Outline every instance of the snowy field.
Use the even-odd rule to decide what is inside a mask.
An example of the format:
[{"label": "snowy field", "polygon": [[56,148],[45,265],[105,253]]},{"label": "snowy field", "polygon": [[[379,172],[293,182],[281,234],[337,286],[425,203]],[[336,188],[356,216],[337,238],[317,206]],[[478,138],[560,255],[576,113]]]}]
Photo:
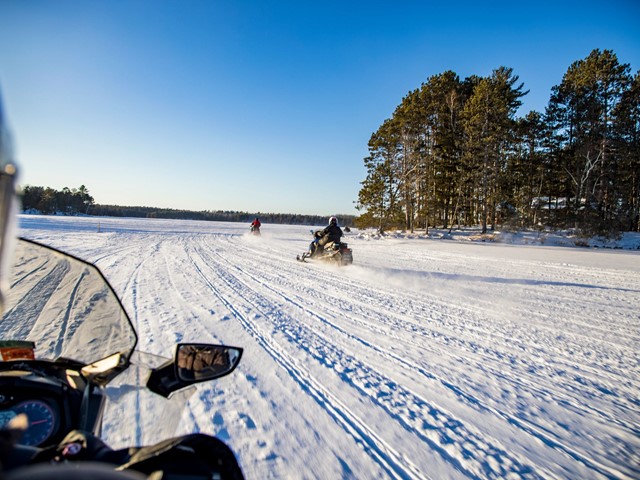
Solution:
[{"label": "snowy field", "polygon": [[[261,238],[247,236],[248,224],[130,219],[21,216],[21,234],[95,262],[119,294],[139,334],[139,349],[168,356],[177,341],[203,341],[244,347],[242,363],[233,375],[198,388],[182,417],[178,433],[198,431],[219,436],[235,450],[247,479],[510,478],[640,478],[640,251],[513,245],[414,238],[375,238],[352,232],[346,238],[354,252],[354,265],[341,268],[295,262],[311,240],[307,226],[263,225]],[[106,441],[115,448],[131,443],[132,425],[113,415],[105,419]],[[159,412],[140,411],[161,423]]]}]

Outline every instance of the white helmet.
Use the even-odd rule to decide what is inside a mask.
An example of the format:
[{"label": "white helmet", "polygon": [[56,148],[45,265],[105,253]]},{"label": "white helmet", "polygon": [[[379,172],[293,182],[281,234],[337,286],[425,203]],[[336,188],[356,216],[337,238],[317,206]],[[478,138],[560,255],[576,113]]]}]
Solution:
[{"label": "white helmet", "polygon": [[329,218],[329,223],[330,225],[335,224],[336,226],[338,222],[336,217],[334,216],[333,216]]},{"label": "white helmet", "polygon": [[16,239],[18,204],[18,198],[16,194],[17,174],[17,168],[13,154],[12,143],[3,109],[2,98],[0,94],[0,312],[4,299],[5,284],[12,257],[14,244]]}]

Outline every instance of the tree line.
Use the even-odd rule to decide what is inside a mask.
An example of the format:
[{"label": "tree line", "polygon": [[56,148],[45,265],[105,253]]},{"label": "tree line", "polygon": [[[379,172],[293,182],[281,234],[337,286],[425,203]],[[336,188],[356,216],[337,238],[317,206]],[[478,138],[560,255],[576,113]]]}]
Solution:
[{"label": "tree line", "polygon": [[[97,204],[92,207],[91,214],[97,216],[175,219],[250,223],[257,217],[263,223],[295,225],[323,225],[329,221],[327,216],[296,214],[234,211],[212,210],[196,211],[147,207],[104,205]],[[356,216],[342,215],[339,218],[342,225],[352,225]]]},{"label": "tree line", "polygon": [[640,230],[640,71],[632,75],[629,65],[620,63],[613,51],[596,49],[586,58],[571,64],[559,85],[554,86],[545,113],[532,111],[520,119],[515,116],[527,92],[511,68],[499,67],[488,77],[473,76],[461,80],[452,70],[435,75],[404,97],[391,116],[372,135],[368,144],[368,155],[364,160],[367,174],[358,195],[357,209],[363,212],[354,222],[358,227],[400,228],[412,231],[417,228],[481,225],[484,233],[498,225],[520,228],[548,225],[557,228],[577,228],[589,234]]},{"label": "tree line", "polygon": [[60,213],[70,215],[74,215],[82,213],[86,214],[91,206],[94,204],[94,199],[89,193],[88,189],[83,185],[78,188],[70,189],[66,187],[59,191],[49,187],[35,186],[26,185],[22,188],[21,195],[23,210],[34,210],[44,214],[49,214]]},{"label": "tree line", "polygon": [[[79,188],[70,189],[66,187],[59,191],[49,187],[33,186],[26,185],[22,188],[21,195],[23,211],[30,212],[34,211],[43,214],[58,214],[71,215],[86,214],[98,216],[195,220],[235,222],[249,223],[257,217],[264,223],[296,225],[310,225],[314,226],[327,224],[327,216],[278,213],[255,213],[236,211],[209,210],[197,211],[148,207],[107,205],[96,204],[88,189],[83,185]],[[346,226],[353,225],[355,216],[341,215],[340,220],[341,224]]]}]

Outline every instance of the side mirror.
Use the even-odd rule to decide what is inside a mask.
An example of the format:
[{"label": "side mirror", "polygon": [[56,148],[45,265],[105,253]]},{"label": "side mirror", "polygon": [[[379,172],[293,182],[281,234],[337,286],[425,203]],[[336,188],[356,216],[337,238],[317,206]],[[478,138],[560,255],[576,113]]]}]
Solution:
[{"label": "side mirror", "polygon": [[194,384],[216,379],[230,374],[238,365],[243,352],[242,348],[219,345],[201,344],[178,344],[174,359],[153,370],[147,382],[147,388],[153,392],[167,398],[174,392]]},{"label": "side mirror", "polygon": [[235,369],[239,362],[243,351],[241,348],[223,346],[219,345],[197,344],[179,344],[176,350],[176,356],[175,360],[176,370],[176,375],[179,380],[186,382],[197,382],[211,380],[230,374]]}]

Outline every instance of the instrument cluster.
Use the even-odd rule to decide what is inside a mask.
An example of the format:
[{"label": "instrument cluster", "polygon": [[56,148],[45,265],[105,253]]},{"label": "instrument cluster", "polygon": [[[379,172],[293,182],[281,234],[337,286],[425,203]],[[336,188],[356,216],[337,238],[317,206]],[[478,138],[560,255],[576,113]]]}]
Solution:
[{"label": "instrument cluster", "polygon": [[53,398],[44,396],[38,396],[38,398],[30,398],[26,396],[3,393],[0,392],[0,428],[4,428],[11,420],[21,414],[26,414],[28,421],[28,425],[27,429],[20,440],[21,444],[32,446],[42,446],[51,438],[55,435],[60,426],[61,415],[59,405]]}]

